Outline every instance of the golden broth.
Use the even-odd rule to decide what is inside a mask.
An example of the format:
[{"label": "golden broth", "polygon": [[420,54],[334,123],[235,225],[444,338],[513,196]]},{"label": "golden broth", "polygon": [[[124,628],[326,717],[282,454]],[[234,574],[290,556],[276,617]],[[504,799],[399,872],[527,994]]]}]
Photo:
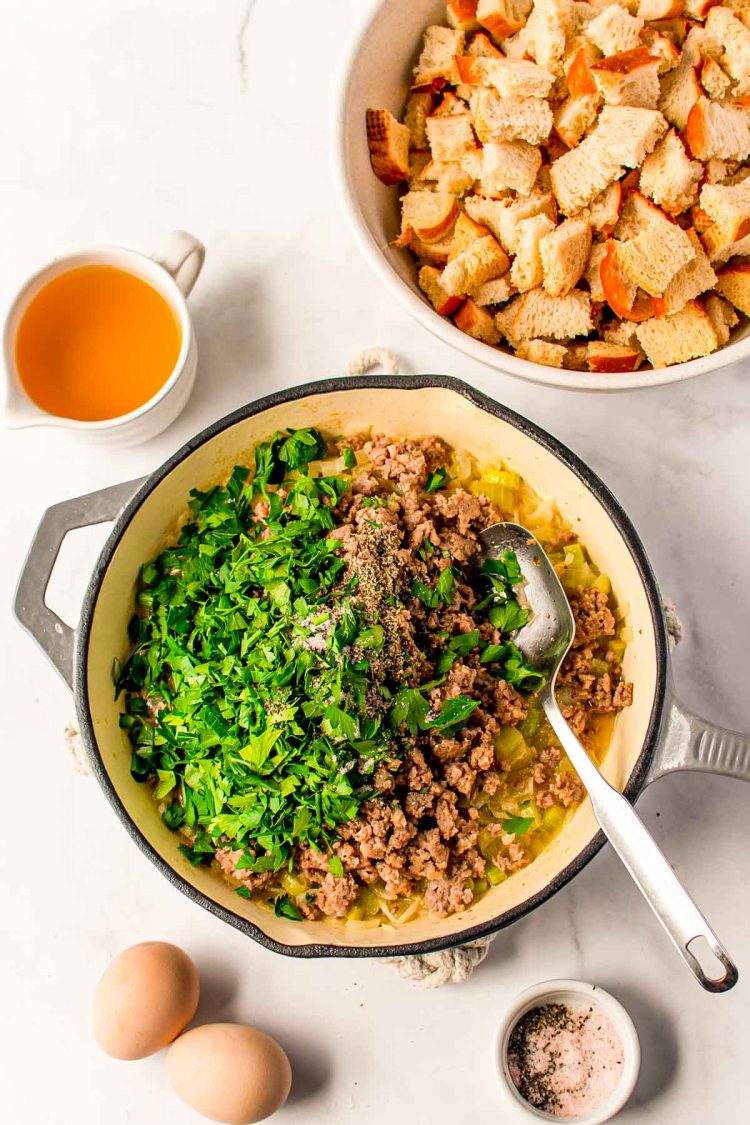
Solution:
[{"label": "golden broth", "polygon": [[168,302],[152,285],[132,273],[109,265],[91,265],[71,269],[52,280],[37,293],[23,315],[16,335],[15,358],[19,378],[27,394],[41,409],[53,415],[84,421],[101,421],[126,415],[144,404],[158,392],[174,370],[181,348],[181,328]]}]

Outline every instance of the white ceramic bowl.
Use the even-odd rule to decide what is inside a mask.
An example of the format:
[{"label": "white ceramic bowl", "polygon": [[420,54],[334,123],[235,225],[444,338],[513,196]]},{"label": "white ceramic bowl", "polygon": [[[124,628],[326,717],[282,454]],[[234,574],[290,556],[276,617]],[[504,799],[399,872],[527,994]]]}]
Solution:
[{"label": "white ceramic bowl", "polygon": [[[493,1062],[500,1086],[509,1105],[516,1107],[517,1114],[547,1122],[567,1120],[574,1125],[601,1125],[616,1115],[628,1101],[636,1085],[640,1067],[640,1044],[632,1019],[619,1001],[598,986],[570,979],[558,979],[542,982],[527,989],[515,999],[499,1028],[493,1044]],[[622,1042],[624,1057],[622,1074],[610,1097],[593,1113],[573,1118],[563,1119],[535,1108],[521,1096],[511,1078],[507,1063],[508,1044],[512,1031],[520,1019],[531,1009],[549,1003],[562,1003],[574,1006],[596,1005],[609,1017]]]},{"label": "white ceramic bowl", "polygon": [[384,186],[372,173],[366,139],[365,114],[367,108],[386,108],[400,118],[425,27],[433,23],[445,23],[445,0],[382,0],[350,53],[340,92],[336,124],[335,161],[344,203],[365,257],[389,290],[420,323],[440,339],[493,368],[528,381],[570,389],[607,391],[642,388],[683,381],[740,360],[750,355],[750,325],[744,324],[734,335],[731,344],[711,355],[663,369],[604,375],[575,371],[564,371],[527,361],[471,338],[433,310],[417,286],[415,263],[407,249],[396,249],[389,244],[399,234],[398,189]]}]

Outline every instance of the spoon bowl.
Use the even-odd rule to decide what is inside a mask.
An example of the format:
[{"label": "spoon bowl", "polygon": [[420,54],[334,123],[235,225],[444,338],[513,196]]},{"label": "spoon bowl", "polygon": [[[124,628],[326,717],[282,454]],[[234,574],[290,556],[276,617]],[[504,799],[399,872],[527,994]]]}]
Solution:
[{"label": "spoon bowl", "polygon": [[554,677],[571,646],[575,635],[575,623],[569,602],[553,566],[536,538],[522,526],[512,523],[497,523],[484,530],[479,537],[483,547],[483,560],[489,557],[499,558],[508,550],[515,554],[524,577],[524,585],[515,592],[533,611],[529,621],[516,633],[513,640],[531,666],[546,677]]}]

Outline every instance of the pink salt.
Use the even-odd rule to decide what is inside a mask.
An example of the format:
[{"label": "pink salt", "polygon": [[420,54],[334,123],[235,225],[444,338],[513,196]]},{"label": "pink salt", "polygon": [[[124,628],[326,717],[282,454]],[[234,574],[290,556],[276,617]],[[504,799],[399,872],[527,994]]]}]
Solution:
[{"label": "pink salt", "polygon": [[[622,1042],[610,1018],[597,1007],[574,1008],[551,1004],[528,1012],[518,1024],[509,1046],[508,1065],[512,1080],[524,1097],[533,1105],[556,1117],[573,1118],[594,1112],[610,1097],[620,1080],[624,1058]],[[547,1026],[534,1026],[545,1020],[534,1019],[537,1013],[541,1016],[552,1013]],[[558,1011],[564,1017],[557,1020]]]}]

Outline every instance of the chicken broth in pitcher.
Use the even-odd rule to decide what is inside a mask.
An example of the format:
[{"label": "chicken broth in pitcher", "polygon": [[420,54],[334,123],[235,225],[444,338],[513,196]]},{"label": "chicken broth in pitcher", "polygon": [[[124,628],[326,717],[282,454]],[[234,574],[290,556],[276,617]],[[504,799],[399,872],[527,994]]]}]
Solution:
[{"label": "chicken broth in pitcher", "polygon": [[153,286],[136,274],[108,265],[88,265],[67,270],[44,286],[33,298],[20,321],[15,343],[15,358],[19,379],[30,398],[43,410],[55,416],[90,422],[117,418],[134,411],[154,397],[173,372],[181,350],[182,334],[178,320],[166,298]]}]

